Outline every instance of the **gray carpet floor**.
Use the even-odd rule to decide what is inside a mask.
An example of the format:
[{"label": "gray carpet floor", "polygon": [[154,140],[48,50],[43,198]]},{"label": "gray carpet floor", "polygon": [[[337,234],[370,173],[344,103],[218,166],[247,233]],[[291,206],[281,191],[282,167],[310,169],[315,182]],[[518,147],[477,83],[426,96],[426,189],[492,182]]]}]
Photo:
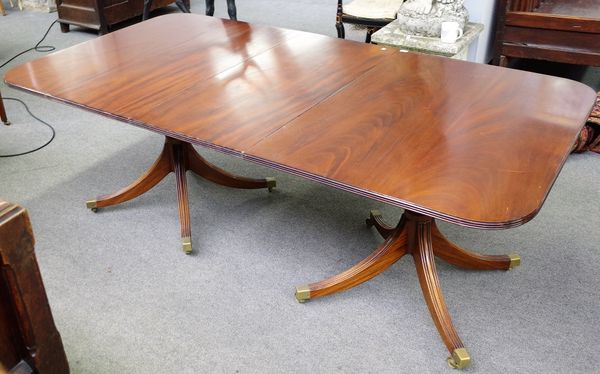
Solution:
[{"label": "gray carpet floor", "polygon": [[[73,108],[20,92],[1,84],[2,95],[24,99],[35,114],[56,126],[56,141],[41,151],[21,157],[0,159],[0,198],[21,204],[29,210],[36,238],[36,252],[54,316],[73,373],[448,373],[446,353],[423,299],[411,257],[406,257],[375,279],[347,292],[301,305],[295,301],[292,287],[338,273],[364,258],[382,241],[374,231],[363,222],[370,209],[380,209],[390,221],[399,219],[401,210],[210,151],[200,150],[208,159],[225,168],[244,175],[277,177],[279,187],[271,194],[261,190],[232,190],[189,176],[191,216],[195,253],[188,257],[181,252],[174,180],[172,176],[138,199],[94,214],[85,208],[84,201],[102,193],[112,192],[137,178],[156,158],[163,141],[161,136]],[[481,231],[440,223],[441,229],[459,245],[492,254],[519,252],[523,265],[509,272],[468,272],[439,262],[438,269],[446,300],[454,322],[474,361],[467,373],[597,373],[600,338],[600,166],[600,154],[571,155],[539,215],[523,227],[504,231]],[[335,36],[333,24],[335,0],[238,0],[239,19]],[[9,16],[0,17],[0,62],[35,44],[57,15],[9,10]],[[31,119],[17,102],[5,102],[13,127],[0,126],[0,154],[22,151],[39,144],[49,136],[49,131]],[[63,35],[55,25],[46,41],[60,49],[97,36],[79,28]],[[9,67],[42,55],[32,51],[0,70],[2,76]],[[588,84],[599,87],[597,70],[586,74]],[[204,13],[203,2],[192,1],[193,12]],[[217,1],[217,16],[226,16],[224,1]],[[350,38],[361,41],[363,34],[351,32]]]}]

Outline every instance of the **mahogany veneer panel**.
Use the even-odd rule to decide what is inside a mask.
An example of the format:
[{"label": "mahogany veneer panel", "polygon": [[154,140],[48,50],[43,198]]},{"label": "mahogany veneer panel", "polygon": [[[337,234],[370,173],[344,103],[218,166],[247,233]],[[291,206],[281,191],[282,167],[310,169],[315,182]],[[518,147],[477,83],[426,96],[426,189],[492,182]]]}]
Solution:
[{"label": "mahogany veneer panel", "polygon": [[532,218],[541,206],[579,131],[586,119],[594,92],[580,83],[557,78],[418,54],[396,54],[355,81],[343,91],[318,105],[248,151],[249,158],[304,175],[309,174],[314,178],[347,190],[428,215],[471,226],[487,227],[519,225]]},{"label": "mahogany veneer panel", "polygon": [[517,226],[532,218],[540,208],[594,102],[595,94],[590,88],[574,81],[424,55],[413,54],[301,32],[253,25],[197,15],[177,14],[159,17],[11,69],[6,76],[7,83],[188,142],[207,146],[430,216],[473,227],[494,228]]},{"label": "mahogany veneer panel", "polygon": [[[8,72],[6,76],[7,83],[144,127],[180,139],[236,152],[240,152],[341,88],[357,76],[374,66],[380,58],[393,52],[374,46],[365,46],[305,32],[264,27],[199,15],[177,14],[159,17],[25,64]],[[346,61],[339,61],[340,56],[347,56]]]}]

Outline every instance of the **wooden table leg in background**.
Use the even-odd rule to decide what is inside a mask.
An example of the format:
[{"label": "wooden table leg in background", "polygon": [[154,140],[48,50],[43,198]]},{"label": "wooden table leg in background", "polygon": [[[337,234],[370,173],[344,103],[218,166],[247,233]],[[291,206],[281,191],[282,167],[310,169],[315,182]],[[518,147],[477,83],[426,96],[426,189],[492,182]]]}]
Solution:
[{"label": "wooden table leg in background", "polygon": [[0,120],[6,125],[10,125],[10,122],[8,121],[5,109],[2,98],[1,93],[0,94]]},{"label": "wooden table leg in background", "polygon": [[246,189],[268,188],[270,192],[276,185],[275,178],[255,179],[233,175],[211,164],[198,154],[190,143],[166,137],[165,145],[160,155],[153,165],[140,177],[130,185],[112,194],[103,195],[86,202],[87,207],[95,212],[100,208],[118,204],[130,200],[143,194],[152,188],[171,172],[175,173],[183,249],[186,254],[191,253],[192,249],[186,174],[188,170],[214,183],[230,187]]},{"label": "wooden table leg in background", "polygon": [[367,224],[375,227],[385,240],[371,255],[356,265],[342,273],[316,283],[296,287],[296,298],[300,302],[346,290],[371,279],[389,267],[407,253],[413,256],[422,291],[432,317],[444,343],[451,355],[448,359],[449,365],[455,368],[466,368],[470,363],[470,357],[455,329],[445,303],[439,281],[434,258],[436,256],[456,266],[468,269],[481,270],[508,270],[520,264],[520,257],[516,255],[483,255],[465,250],[457,246],[444,237],[437,227],[433,218],[406,210],[395,228],[384,223],[379,212],[373,210]]}]

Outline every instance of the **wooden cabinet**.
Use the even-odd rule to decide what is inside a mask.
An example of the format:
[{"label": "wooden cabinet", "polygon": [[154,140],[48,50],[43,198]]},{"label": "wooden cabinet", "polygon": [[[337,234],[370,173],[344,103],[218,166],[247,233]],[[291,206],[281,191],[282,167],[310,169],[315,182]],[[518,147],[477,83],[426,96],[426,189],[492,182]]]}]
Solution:
[{"label": "wooden cabinet", "polygon": [[[57,0],[58,20],[59,21],[63,32],[68,32],[70,24],[98,30],[100,34],[104,34],[110,31],[112,25],[142,15],[144,2],[143,0]],[[175,2],[175,0],[154,0],[151,9],[161,8]],[[184,0],[184,3],[189,7],[189,0]]]},{"label": "wooden cabinet", "polygon": [[600,66],[600,0],[499,0],[498,5],[498,21],[496,35],[494,63],[506,66],[509,58],[526,58],[582,65]]}]

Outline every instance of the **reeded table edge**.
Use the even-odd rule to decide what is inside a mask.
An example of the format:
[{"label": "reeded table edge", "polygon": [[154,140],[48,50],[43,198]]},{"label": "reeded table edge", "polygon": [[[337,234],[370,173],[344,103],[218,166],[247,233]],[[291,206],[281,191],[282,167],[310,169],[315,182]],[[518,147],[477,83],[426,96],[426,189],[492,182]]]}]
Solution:
[{"label": "reeded table edge", "polygon": [[454,224],[457,224],[464,227],[489,230],[496,229],[507,229],[520,226],[531,220],[539,211],[539,209],[519,219],[503,222],[488,222],[463,219],[419,206],[404,200],[391,197],[387,195],[365,190],[340,182],[287,166],[283,165],[255,156],[244,154],[243,159],[265,166],[307,179],[318,182],[331,187],[365,197],[417,213]]}]

